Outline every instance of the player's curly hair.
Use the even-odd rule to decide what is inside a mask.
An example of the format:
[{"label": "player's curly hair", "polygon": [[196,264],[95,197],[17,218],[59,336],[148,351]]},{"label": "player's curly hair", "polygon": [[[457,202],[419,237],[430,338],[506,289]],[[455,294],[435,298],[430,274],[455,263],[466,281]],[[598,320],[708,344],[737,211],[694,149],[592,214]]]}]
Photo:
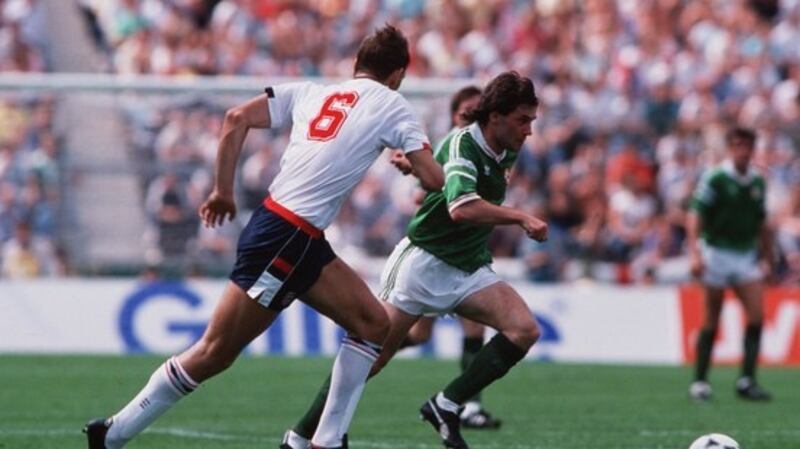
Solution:
[{"label": "player's curly hair", "polygon": [[538,106],[539,102],[532,81],[528,78],[522,76],[515,71],[509,71],[500,74],[492,80],[483,92],[478,106],[464,114],[464,118],[471,122],[477,122],[482,125],[487,123],[492,112],[496,112],[503,115],[508,115],[521,105]]},{"label": "player's curly hair", "polygon": [[382,28],[377,30],[363,40],[358,51],[354,68],[354,72],[368,72],[379,80],[384,80],[398,69],[405,69],[409,65],[410,59],[407,39],[398,29],[391,25],[387,24]]}]

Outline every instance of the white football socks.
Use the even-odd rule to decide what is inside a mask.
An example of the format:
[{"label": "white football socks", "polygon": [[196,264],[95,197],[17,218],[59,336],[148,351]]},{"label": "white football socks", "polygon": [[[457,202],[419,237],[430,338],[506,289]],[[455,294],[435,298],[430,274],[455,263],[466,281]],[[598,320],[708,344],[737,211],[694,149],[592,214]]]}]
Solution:
[{"label": "white football socks", "polygon": [[358,403],[370,370],[379,354],[380,347],[352,336],[345,336],[333,366],[330,390],[316,431],[312,439],[312,445],[327,448],[341,447],[343,435],[348,429]]},{"label": "white football socks", "polygon": [[105,444],[108,449],[120,449],[128,442],[175,404],[178,400],[187,395],[197,388],[198,383],[192,380],[180,364],[176,357],[172,357],[159,367],[151,376],[148,382],[144,387],[127,405],[111,418],[112,424],[106,436]]}]

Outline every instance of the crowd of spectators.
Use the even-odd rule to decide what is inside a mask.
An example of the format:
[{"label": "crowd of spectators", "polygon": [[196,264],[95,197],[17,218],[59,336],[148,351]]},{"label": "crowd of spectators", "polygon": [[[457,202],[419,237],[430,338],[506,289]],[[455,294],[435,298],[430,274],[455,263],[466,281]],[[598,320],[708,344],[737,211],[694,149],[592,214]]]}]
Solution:
[{"label": "crowd of spectators", "polygon": [[28,98],[0,99],[0,173],[0,276],[19,277],[57,274],[65,268],[58,261],[64,258],[57,245],[58,223],[58,208],[60,204],[60,143],[52,125],[53,102],[46,98]]},{"label": "crowd of spectators", "polygon": [[[35,95],[6,93],[0,96],[0,276],[13,278],[62,274],[66,269],[65,256],[57,242],[58,210],[60,203],[60,137],[54,129],[53,120],[55,104],[52,98]],[[45,31],[42,25],[42,4],[35,0],[0,0],[0,72],[36,72],[46,70],[45,45]]]},{"label": "crowd of spectators", "polygon": [[[118,73],[346,77],[351,75],[353,54],[363,36],[386,21],[397,24],[409,39],[412,55],[409,77],[470,78],[481,81],[510,68],[533,78],[542,104],[532,137],[526,143],[511,179],[507,203],[536,212],[550,222],[551,239],[544,244],[534,244],[513,227],[502,228],[491,238],[495,254],[523,259],[531,280],[546,282],[587,276],[623,282],[677,281],[686,278],[684,222],[688,201],[699,173],[724,158],[723,134],[733,123],[755,128],[759,135],[755,163],[767,177],[769,218],[776,231],[785,278],[796,282],[800,267],[800,16],[799,0],[488,0],[322,0],[268,1],[242,0],[82,0],[97,45],[108,57],[108,68]],[[207,191],[223,105],[206,101],[201,104],[166,106],[148,114],[131,114],[140,153],[158,162],[145,182],[147,212],[161,229],[194,229],[179,245],[162,241],[161,251],[231,258],[234,230],[201,231],[192,212]],[[369,255],[385,255],[400,237],[414,208],[414,182],[397,174],[384,162],[378,164],[355,191],[328,235]],[[274,173],[285,136],[278,133],[250,133],[241,180],[245,209],[255,207]],[[439,138],[446,131],[441,120],[429,122],[431,138]],[[445,106],[437,114],[447,116]]]}]

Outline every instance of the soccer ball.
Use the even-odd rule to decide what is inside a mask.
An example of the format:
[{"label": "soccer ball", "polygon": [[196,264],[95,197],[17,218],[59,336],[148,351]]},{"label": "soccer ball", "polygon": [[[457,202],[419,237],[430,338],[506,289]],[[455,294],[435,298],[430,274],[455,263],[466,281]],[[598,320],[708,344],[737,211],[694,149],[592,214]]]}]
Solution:
[{"label": "soccer ball", "polygon": [[689,449],[740,449],[739,445],[735,440],[728,436],[716,433],[704,435],[697,439],[690,445]]}]

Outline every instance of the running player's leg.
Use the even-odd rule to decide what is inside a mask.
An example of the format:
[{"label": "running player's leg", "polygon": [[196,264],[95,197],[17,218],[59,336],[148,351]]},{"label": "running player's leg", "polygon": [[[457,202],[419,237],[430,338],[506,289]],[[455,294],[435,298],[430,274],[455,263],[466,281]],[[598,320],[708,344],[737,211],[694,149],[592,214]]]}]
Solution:
[{"label": "running player's leg", "polygon": [[[463,330],[462,351],[460,362],[462,373],[471,363],[477,354],[483,346],[485,327],[483,324],[461,317],[460,322]],[[464,407],[460,415],[464,427],[476,429],[498,429],[501,425],[501,421],[482,408],[481,399],[481,393],[479,392],[465,403]]]},{"label": "running player's leg", "polygon": [[497,280],[496,275],[487,268],[482,277],[479,271],[474,278],[484,286],[473,293],[467,293],[464,300],[455,307],[455,312],[464,317],[491,326],[499,332],[478,352],[470,365],[441,391],[423,404],[420,410],[421,417],[432,425],[441,436],[445,445],[451,448],[464,449],[468,447],[460,433],[459,408],[470,398],[507,373],[509,369],[522,359],[539,336],[538,326],[533,315],[523,300],[507,283]]},{"label": "running player's leg", "polygon": [[711,389],[707,379],[709,370],[714,342],[718,327],[719,319],[722,307],[724,295],[724,288],[712,286],[707,284],[704,287],[704,304],[705,308],[703,325],[699,333],[696,345],[696,359],[694,380],[690,388],[690,395],[693,399],[700,400],[708,400],[711,396]]},{"label": "running player's leg", "polygon": [[[286,433],[284,444],[289,449],[305,448],[317,429],[330,389],[331,381],[331,375],[329,374],[317,394],[310,407],[290,431]],[[389,334],[385,340],[380,356],[373,366],[370,377],[385,366],[401,346],[410,328],[415,327],[415,324],[420,317],[406,313],[389,304],[384,302],[383,305],[388,315],[391,324]]]},{"label": "running player's leg", "polygon": [[383,342],[389,330],[387,314],[361,278],[345,263],[336,257],[332,262],[325,266],[317,280],[306,295],[307,303],[342,326],[349,333],[345,337],[335,360],[331,375],[330,392],[321,415],[319,426],[312,439],[313,444],[320,447],[337,447],[341,445],[342,437],[348,428],[368,375],[373,364],[378,357]]},{"label": "running player's leg", "polygon": [[178,357],[179,361],[190,376],[201,382],[219,373],[230,366],[242,350],[254,339],[264,332],[277,317],[280,312],[262,306],[252,299],[235,283],[229,282],[220,302],[217,306],[208,326],[200,340]]},{"label": "running player's leg", "polygon": [[[325,406],[331,383],[332,374],[324,383],[311,406],[300,420],[292,429],[288,431],[284,439],[284,447],[300,449],[311,438],[318,427],[322,410]],[[385,266],[381,278],[382,291],[380,296],[385,297],[389,295],[394,288],[398,274],[401,270],[401,261],[406,258],[411,251],[410,244],[403,240],[396,247]],[[337,315],[348,310],[335,304],[331,305],[326,303],[318,304],[313,304],[314,296],[309,301],[321,312],[329,315],[336,321],[345,321],[353,318],[349,316],[340,317]],[[321,285],[319,289],[321,293],[325,293],[325,286]],[[341,285],[335,277],[332,282],[337,286]],[[351,325],[342,323],[344,327],[349,330]],[[339,401],[346,403],[345,399],[340,398]]]},{"label": "running player's leg", "polygon": [[525,302],[511,286],[501,280],[470,295],[456,307],[455,311],[461,316],[487,325],[497,330],[498,334],[494,337],[477,353],[475,358],[465,371],[445,388],[440,395],[449,402],[458,406],[462,404],[496,380],[504,376],[510,368],[522,359],[540,335],[539,327],[532,313]]},{"label": "running player's leg", "polygon": [[266,329],[274,320],[279,312],[265,308],[252,299],[238,286],[231,282],[227,287],[202,338],[191,347],[178,356],[170,358],[154,372],[145,386],[130,402],[111,418],[110,426],[105,437],[105,445],[107,449],[116,449],[121,447],[142,431],[183,397],[189,394],[203,381],[221,372],[231,365],[243,348]]},{"label": "running player's leg", "polygon": [[759,280],[755,280],[734,286],[733,289],[743,306],[747,317],[744,339],[743,343],[744,353],[741,376],[737,383],[737,391],[742,398],[760,400],[769,400],[771,396],[756,383],[756,366],[759,353],[763,319],[763,283]]}]

